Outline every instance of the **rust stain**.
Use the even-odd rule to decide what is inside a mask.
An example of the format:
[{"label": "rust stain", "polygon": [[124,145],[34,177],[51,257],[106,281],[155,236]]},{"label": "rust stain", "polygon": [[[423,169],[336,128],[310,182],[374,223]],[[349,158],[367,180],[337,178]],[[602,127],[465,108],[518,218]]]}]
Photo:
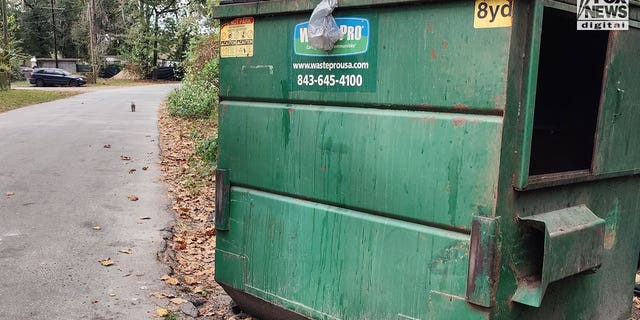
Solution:
[{"label": "rust stain", "polygon": [[221,117],[224,118],[227,106],[225,105],[223,105],[221,111]]},{"label": "rust stain", "polygon": [[470,109],[467,105],[461,104],[457,104],[452,107],[456,110],[468,110]]},{"label": "rust stain", "polygon": [[294,113],[295,109],[293,108],[288,108],[288,111],[290,115]]},{"label": "rust stain", "polygon": [[604,245],[605,249],[610,250],[614,247],[616,240],[616,236],[617,234],[615,230],[612,231],[607,233],[605,233],[604,241]]},{"label": "rust stain", "polygon": [[494,101],[495,105],[494,105],[496,109],[502,109],[504,104],[503,102],[504,100],[502,96],[498,95],[496,95],[494,99]]},{"label": "rust stain", "polygon": [[322,171],[326,171],[327,169],[327,167],[326,166],[322,166],[321,169]]},{"label": "rust stain", "polygon": [[435,120],[435,117],[429,116],[425,116],[418,118],[423,122],[428,122],[432,121],[431,122]]},{"label": "rust stain", "polygon": [[428,24],[427,28],[429,32],[433,33],[434,32],[432,24]]},{"label": "rust stain", "polygon": [[431,58],[433,59],[437,59],[437,56],[436,51],[437,50],[433,49],[431,51]]},{"label": "rust stain", "polygon": [[445,40],[443,40],[442,44],[442,48],[445,49],[447,49],[448,45],[448,42]]},{"label": "rust stain", "polygon": [[463,118],[454,118],[453,121],[454,127],[457,127],[467,122],[467,120]]}]

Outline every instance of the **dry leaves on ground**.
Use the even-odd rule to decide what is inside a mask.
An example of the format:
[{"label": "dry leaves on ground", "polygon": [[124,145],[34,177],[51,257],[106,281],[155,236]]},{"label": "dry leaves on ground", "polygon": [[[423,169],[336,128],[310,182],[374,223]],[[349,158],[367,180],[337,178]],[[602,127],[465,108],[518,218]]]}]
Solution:
[{"label": "dry leaves on ground", "polygon": [[172,285],[177,285],[179,282],[179,280],[175,278],[168,275],[164,275],[160,278],[166,283]]},{"label": "dry leaves on ground", "polygon": [[115,262],[110,258],[105,258],[107,259],[102,259],[98,261],[104,266],[107,267],[113,265],[114,265]]},{"label": "dry leaves on ground", "polygon": [[194,153],[201,139],[215,135],[218,126],[212,121],[197,119],[183,119],[170,116],[163,107],[159,120],[161,157],[161,169],[164,173],[163,178],[167,185],[173,200],[172,207],[176,218],[172,239],[168,239],[168,248],[172,248],[176,255],[165,255],[166,262],[173,267],[173,276],[181,279],[180,285],[188,292],[206,298],[204,304],[198,307],[201,317],[212,316],[216,319],[226,319],[225,315],[232,315],[228,304],[221,305],[215,297],[224,295],[224,290],[214,281],[215,229],[213,223],[215,192],[215,180],[213,169],[202,161]]},{"label": "dry leaves on ground", "polygon": [[7,197],[9,197],[15,195],[15,193],[13,192],[7,192],[5,193]]},{"label": "dry leaves on ground", "polygon": [[129,195],[128,198],[131,201],[138,201],[139,199],[140,198],[134,195]]},{"label": "dry leaves on ground", "polygon": [[132,158],[130,156],[124,155],[122,155],[120,156],[121,160],[131,160]]},{"label": "dry leaves on ground", "polygon": [[128,254],[132,254],[133,252],[134,251],[130,248],[126,248],[128,249],[122,249],[118,250],[118,252]]},{"label": "dry leaves on ground", "polygon": [[158,308],[156,311],[156,316],[159,317],[165,317],[169,315],[170,311],[167,309],[162,308]]},{"label": "dry leaves on ground", "polygon": [[150,296],[161,299],[166,298],[174,298],[175,296],[175,295],[162,292],[153,292],[155,293],[151,293]]}]

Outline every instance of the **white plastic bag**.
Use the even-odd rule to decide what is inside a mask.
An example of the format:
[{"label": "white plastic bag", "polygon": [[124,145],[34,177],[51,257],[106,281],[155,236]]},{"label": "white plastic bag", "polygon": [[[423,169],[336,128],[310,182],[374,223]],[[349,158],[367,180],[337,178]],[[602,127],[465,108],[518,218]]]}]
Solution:
[{"label": "white plastic bag", "polygon": [[338,4],[338,0],[322,0],[313,11],[309,20],[308,30],[309,42],[312,47],[324,51],[329,51],[333,49],[335,43],[342,37],[342,33],[335,20],[331,14]]}]

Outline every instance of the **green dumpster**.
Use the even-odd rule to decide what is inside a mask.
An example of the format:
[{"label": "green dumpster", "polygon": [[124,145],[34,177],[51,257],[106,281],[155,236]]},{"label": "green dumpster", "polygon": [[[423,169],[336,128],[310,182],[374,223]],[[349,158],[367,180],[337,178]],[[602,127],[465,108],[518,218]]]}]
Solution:
[{"label": "green dumpster", "polygon": [[629,315],[640,242],[640,110],[640,8],[637,2],[554,0],[419,1],[409,0],[342,0],[331,14],[341,35],[329,51],[311,45],[310,15],[319,1],[284,0],[223,4],[214,9],[221,20],[219,138],[219,168],[216,172],[216,279],[242,308],[263,319],[626,319]]}]

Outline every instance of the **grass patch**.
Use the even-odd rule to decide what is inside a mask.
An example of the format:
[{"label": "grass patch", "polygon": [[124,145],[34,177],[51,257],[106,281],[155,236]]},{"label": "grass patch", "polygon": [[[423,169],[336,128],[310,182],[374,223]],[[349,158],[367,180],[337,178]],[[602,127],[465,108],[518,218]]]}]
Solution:
[{"label": "grass patch", "polygon": [[[156,81],[150,80],[136,80],[120,79],[116,79],[98,78],[95,84],[89,83],[86,84],[87,87],[122,87],[139,86],[160,84],[173,83],[180,83],[175,81],[166,81],[160,80]],[[36,87],[27,81],[16,81],[11,83],[11,87]]]},{"label": "grass patch", "polygon": [[0,91],[0,113],[26,106],[61,99],[79,94],[81,92],[61,92],[51,91],[29,90],[10,90],[6,91]]}]

